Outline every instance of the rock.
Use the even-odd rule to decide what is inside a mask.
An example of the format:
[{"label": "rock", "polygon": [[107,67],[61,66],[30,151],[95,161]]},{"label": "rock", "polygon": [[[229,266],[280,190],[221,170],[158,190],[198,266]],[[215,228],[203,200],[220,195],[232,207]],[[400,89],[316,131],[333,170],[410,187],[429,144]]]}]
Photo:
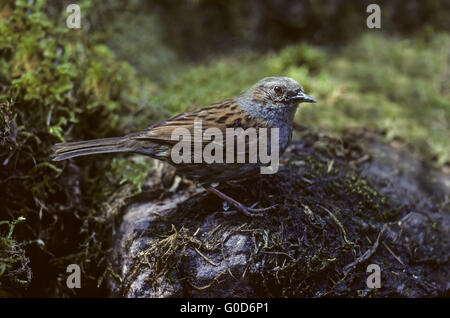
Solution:
[{"label": "rock", "polygon": [[[222,201],[200,187],[183,181],[170,191],[157,183],[146,190],[152,200],[133,200],[125,209],[120,227],[116,233],[110,258],[114,271],[123,279],[108,278],[108,284],[111,296],[128,297],[327,297],[331,296],[362,297],[432,297],[449,295],[450,215],[449,201],[450,177],[447,173],[426,166],[399,143],[385,143],[380,136],[366,131],[353,131],[346,135],[342,143],[327,137],[303,131],[301,140],[293,143],[283,158],[279,173],[219,186],[221,190],[245,204],[250,205],[257,202],[260,208],[277,204],[277,208],[269,212],[264,217],[251,219],[240,214],[232,214],[231,208],[225,211]],[[381,288],[369,288],[366,283],[368,275],[366,269],[369,264],[377,264],[381,271]]]}]

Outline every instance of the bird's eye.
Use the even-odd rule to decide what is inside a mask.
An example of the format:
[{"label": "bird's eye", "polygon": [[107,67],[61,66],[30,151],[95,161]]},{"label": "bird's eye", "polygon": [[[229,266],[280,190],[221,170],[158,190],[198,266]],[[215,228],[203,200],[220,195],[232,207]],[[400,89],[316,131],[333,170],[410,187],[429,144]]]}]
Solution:
[{"label": "bird's eye", "polygon": [[280,94],[284,91],[283,90],[280,86],[275,86],[274,88],[274,92],[279,95]]}]

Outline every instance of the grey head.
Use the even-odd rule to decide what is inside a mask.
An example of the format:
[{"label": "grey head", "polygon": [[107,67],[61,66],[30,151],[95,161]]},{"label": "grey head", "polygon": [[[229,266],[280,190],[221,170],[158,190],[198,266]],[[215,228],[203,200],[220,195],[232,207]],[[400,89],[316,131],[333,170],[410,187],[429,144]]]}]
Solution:
[{"label": "grey head", "polygon": [[299,104],[303,102],[310,103],[316,103],[315,99],[304,92],[303,88],[298,82],[291,78],[287,77],[265,77],[246,91],[236,99],[240,107],[252,116],[266,120],[270,124],[276,127],[283,123],[288,123],[292,122],[296,110]]}]

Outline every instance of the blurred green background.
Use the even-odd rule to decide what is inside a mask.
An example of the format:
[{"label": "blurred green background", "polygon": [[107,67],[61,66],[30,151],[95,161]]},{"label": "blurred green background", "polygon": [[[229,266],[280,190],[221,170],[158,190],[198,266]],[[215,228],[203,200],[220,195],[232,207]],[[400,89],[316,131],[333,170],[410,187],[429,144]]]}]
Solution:
[{"label": "blurred green background", "polygon": [[[450,1],[377,1],[381,8],[381,29],[368,29],[366,8],[372,1],[321,0],[317,1],[272,0],[228,1],[185,0],[121,1],[2,1],[0,5],[0,229],[0,296],[105,296],[104,277],[115,274],[108,263],[107,254],[121,200],[140,191],[152,164],[148,158],[102,156],[55,164],[48,160],[55,142],[115,136],[144,129],[157,120],[237,94],[264,76],[289,76],[300,82],[308,93],[318,100],[318,104],[302,106],[296,114],[296,124],[325,132],[337,138],[348,128],[362,127],[378,131],[388,140],[398,139],[429,164],[448,171],[450,160]],[[67,264],[81,264],[84,280],[81,290],[67,289],[65,282]],[[68,29],[66,8],[69,3],[79,3],[82,16],[81,29]]]}]

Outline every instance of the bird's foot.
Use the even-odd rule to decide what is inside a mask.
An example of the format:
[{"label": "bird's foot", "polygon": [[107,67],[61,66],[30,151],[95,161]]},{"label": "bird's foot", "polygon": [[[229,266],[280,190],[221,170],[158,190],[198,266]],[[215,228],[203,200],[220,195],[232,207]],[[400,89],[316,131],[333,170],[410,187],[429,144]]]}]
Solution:
[{"label": "bird's foot", "polygon": [[257,203],[254,204],[250,207],[248,207],[238,202],[239,204],[239,206],[234,205],[237,209],[239,211],[245,215],[251,217],[259,217],[263,216],[263,214],[259,212],[263,212],[268,211],[276,207],[276,205],[271,206],[266,208],[256,208],[258,209],[253,208],[256,204]]},{"label": "bird's foot", "polygon": [[207,189],[208,191],[213,193],[232,205],[240,212],[247,216],[252,217],[260,217],[264,215],[260,212],[264,212],[272,209],[277,206],[275,205],[265,208],[256,208],[255,210],[254,205],[255,207],[256,203],[249,207],[246,206],[236,200],[232,198],[215,188],[211,186],[208,186]]}]

